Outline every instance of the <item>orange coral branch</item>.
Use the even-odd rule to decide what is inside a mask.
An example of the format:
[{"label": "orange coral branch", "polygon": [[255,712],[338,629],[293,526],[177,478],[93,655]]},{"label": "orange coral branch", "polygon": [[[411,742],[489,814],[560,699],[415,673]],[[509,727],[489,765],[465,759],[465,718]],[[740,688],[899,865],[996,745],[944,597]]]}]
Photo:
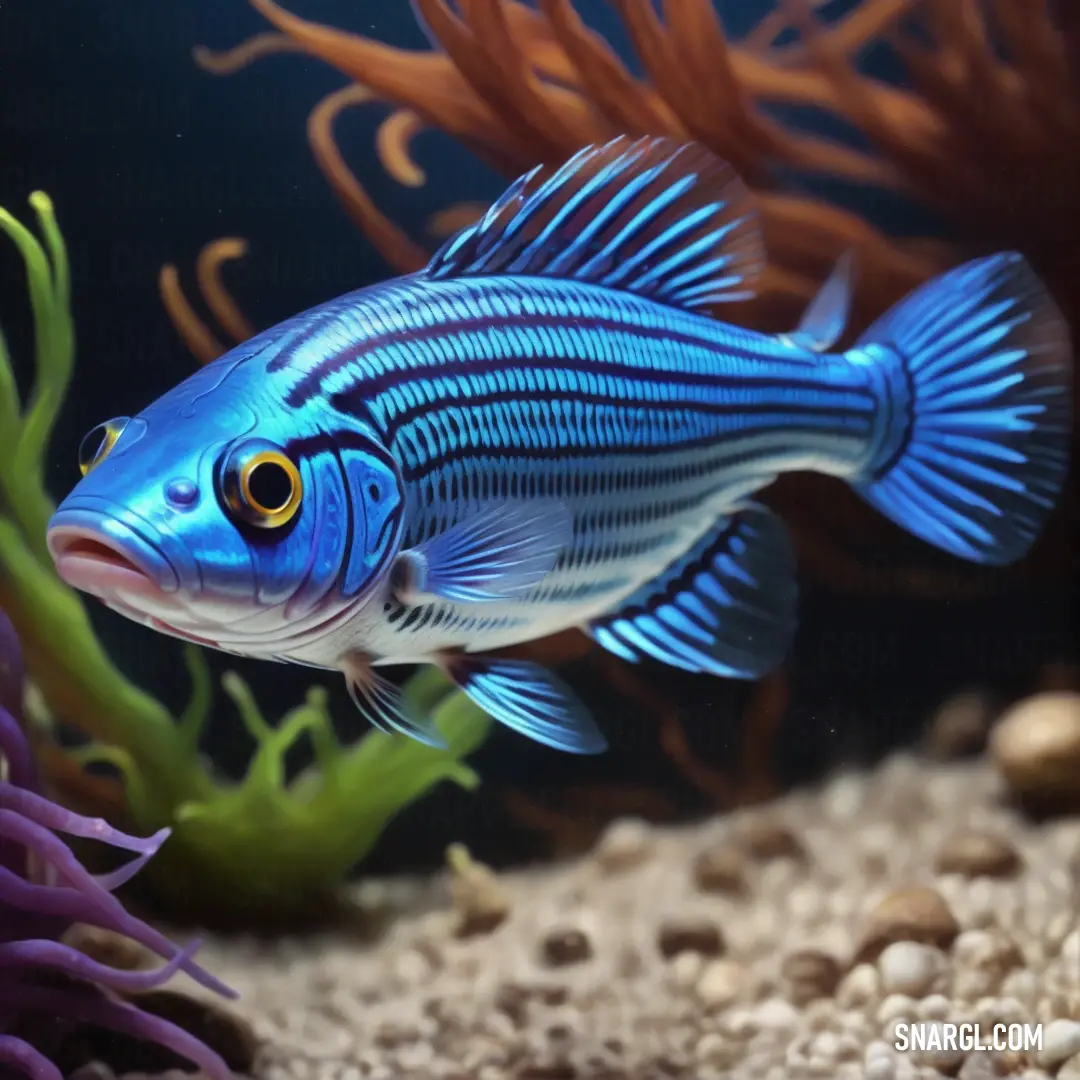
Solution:
[{"label": "orange coral branch", "polygon": [[255,35],[230,50],[215,51],[203,46],[196,46],[192,51],[193,58],[200,67],[214,75],[226,75],[235,73],[259,59],[273,54],[302,52],[306,51],[300,43],[283,33],[267,31]]},{"label": "orange coral branch", "polygon": [[223,354],[226,348],[199,317],[191,306],[180,284],[177,268],[171,264],[165,264],[159,272],[159,293],[162,303],[180,338],[199,363],[205,364]]},{"label": "orange coral branch", "polygon": [[424,127],[417,113],[407,109],[400,109],[393,113],[382,122],[376,136],[376,153],[388,174],[400,184],[411,187],[422,187],[426,181],[426,173],[415,163],[410,154],[410,142]]},{"label": "orange coral branch", "polygon": [[420,269],[430,256],[381,213],[347,166],[338,149],[333,134],[333,123],[344,108],[372,101],[374,95],[368,87],[357,85],[349,85],[327,96],[311,113],[308,124],[308,139],[317,163],[331,184],[349,214],[383,256],[402,272]]},{"label": "orange coral branch", "polygon": [[[247,251],[246,240],[228,236],[207,244],[198,255],[196,270],[196,279],[201,294],[222,328],[238,343],[254,335],[255,331],[227,290],[220,278],[221,264],[227,260],[242,257]],[[227,348],[193,309],[180,283],[177,267],[166,263],[159,272],[159,294],[164,307],[180,338],[200,363],[207,363],[223,354]]]},{"label": "orange coral branch", "polygon": [[488,204],[484,203],[464,202],[447,207],[431,216],[428,221],[427,230],[434,237],[445,238],[478,221],[488,209]]},{"label": "orange coral branch", "polygon": [[205,246],[198,256],[196,269],[197,281],[202,294],[219,325],[238,343],[246,340],[254,335],[255,331],[224,286],[220,276],[221,264],[225,261],[243,257],[247,252],[247,242],[240,238],[221,238]]}]

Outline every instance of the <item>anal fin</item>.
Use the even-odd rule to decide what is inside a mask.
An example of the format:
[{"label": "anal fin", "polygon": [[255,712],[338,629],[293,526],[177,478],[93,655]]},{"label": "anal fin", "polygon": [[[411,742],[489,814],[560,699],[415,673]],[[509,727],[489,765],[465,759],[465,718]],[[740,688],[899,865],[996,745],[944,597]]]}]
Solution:
[{"label": "anal fin", "polygon": [[769,509],[751,503],[730,518],[722,530],[708,534],[681,559],[629,597],[619,609],[588,624],[590,633],[600,645],[632,663],[646,656],[685,670],[733,678],[758,678],[775,668],[787,653],[795,631],[797,592],[794,552],[785,526]]}]

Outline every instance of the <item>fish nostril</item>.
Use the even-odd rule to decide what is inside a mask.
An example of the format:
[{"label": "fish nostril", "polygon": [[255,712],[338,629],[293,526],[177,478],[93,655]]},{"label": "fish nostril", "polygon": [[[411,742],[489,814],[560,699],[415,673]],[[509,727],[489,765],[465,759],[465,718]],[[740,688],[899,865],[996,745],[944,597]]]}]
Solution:
[{"label": "fish nostril", "polygon": [[177,478],[172,480],[166,485],[165,496],[168,502],[177,509],[190,509],[197,503],[199,495],[198,489],[194,482],[186,478]]}]

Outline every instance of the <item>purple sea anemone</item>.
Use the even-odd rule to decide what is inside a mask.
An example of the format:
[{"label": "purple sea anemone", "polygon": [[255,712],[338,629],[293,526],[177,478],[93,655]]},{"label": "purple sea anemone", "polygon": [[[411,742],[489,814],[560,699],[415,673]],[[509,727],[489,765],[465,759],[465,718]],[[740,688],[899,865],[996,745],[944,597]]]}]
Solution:
[{"label": "purple sea anemone", "polygon": [[[232,1075],[224,1060],[206,1044],[165,1019],[142,1010],[123,996],[156,988],[181,969],[202,985],[230,998],[237,995],[194,962],[198,941],[180,949],[144,922],[130,915],[112,893],[152,858],[170,832],[167,828],[146,839],[126,835],[104,822],[73,813],[44,797],[21,720],[23,669],[18,640],[7,616],[0,610],[0,1078],[22,1073],[36,1080],[61,1080],[61,1071],[45,1054],[11,1031],[15,1019],[33,1013],[79,1024],[99,1026],[159,1045],[192,1062],[214,1080],[228,1080]],[[161,956],[167,963],[153,971],[122,970],[97,961],[59,939],[76,922],[125,935]],[[58,833],[91,839],[137,854],[136,858],[115,872],[97,877],[87,872]]]}]

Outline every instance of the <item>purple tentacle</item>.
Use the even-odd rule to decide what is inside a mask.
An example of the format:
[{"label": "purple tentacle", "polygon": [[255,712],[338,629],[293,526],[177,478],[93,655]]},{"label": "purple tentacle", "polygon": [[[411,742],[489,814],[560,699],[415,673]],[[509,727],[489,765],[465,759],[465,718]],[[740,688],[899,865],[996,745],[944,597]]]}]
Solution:
[{"label": "purple tentacle", "polygon": [[90,818],[65,809],[38,793],[11,785],[0,786],[0,808],[16,812],[51,830],[86,839],[96,840],[118,848],[152,856],[171,833],[167,826],[146,839],[124,833],[110,825],[103,818]]},{"label": "purple tentacle", "polygon": [[13,1036],[0,1033],[0,1065],[5,1064],[13,1066],[32,1080],[64,1080],[61,1072],[51,1061],[23,1040]]},{"label": "purple tentacle", "polygon": [[29,746],[18,722],[10,712],[0,704],[0,756],[7,761],[8,775],[8,783],[21,789],[36,791],[39,787],[37,773],[32,761]]},{"label": "purple tentacle", "polygon": [[[88,906],[96,906],[101,913],[110,917],[110,928],[125,935],[153,950],[163,957],[171,957],[175,950],[174,944],[163,934],[130,915],[119,901],[106,890],[75,858],[72,852],[61,840],[42,828],[8,810],[0,809],[0,834],[20,842],[55,866],[62,876],[83,894]],[[181,969],[202,985],[228,998],[236,998],[236,992],[190,961]]]},{"label": "purple tentacle", "polygon": [[4,611],[0,608],[0,708],[10,713],[16,718],[21,717],[25,676],[25,671],[19,639],[10,620]]},{"label": "purple tentacle", "polygon": [[[160,987],[182,969],[203,986],[230,999],[239,995],[196,964],[197,939],[182,949],[144,922],[129,914],[111,892],[139,872],[159,849],[171,831],[165,828],[148,838],[136,838],[99,819],[70,812],[44,796],[25,732],[20,724],[24,674],[17,638],[9,621],[0,610],[0,756],[7,770],[0,779],[0,1031],[25,1011],[109,1028],[140,1040],[157,1043],[193,1063],[214,1080],[232,1080],[223,1059],[206,1044],[165,1019],[111,996],[108,992],[135,993]],[[106,965],[58,939],[75,921],[120,933],[158,954],[165,963],[150,971],[126,971]],[[10,1067],[33,1080],[63,1080],[56,1065],[22,1038],[0,1033],[0,1075],[7,1075]],[[135,858],[109,874],[91,875],[58,832],[98,841],[135,854]],[[29,969],[59,972],[82,982],[81,988],[60,989],[27,982]]]},{"label": "purple tentacle", "polygon": [[173,958],[156,969],[144,971],[127,971],[107,965],[95,960],[71,946],[59,942],[46,940],[25,940],[0,945],[0,968],[9,967],[21,968],[43,966],[62,971],[77,978],[124,993],[132,993],[155,989],[170,979],[197,951],[201,942],[196,938],[183,949],[178,950]]},{"label": "purple tentacle", "polygon": [[201,1041],[165,1019],[142,1011],[128,1003],[79,992],[32,986],[9,987],[0,985],[0,1006],[10,1005],[40,1013],[50,1013],[107,1028],[141,1040],[154,1042],[171,1050],[199,1067],[213,1080],[234,1080],[233,1075],[222,1058]]}]

